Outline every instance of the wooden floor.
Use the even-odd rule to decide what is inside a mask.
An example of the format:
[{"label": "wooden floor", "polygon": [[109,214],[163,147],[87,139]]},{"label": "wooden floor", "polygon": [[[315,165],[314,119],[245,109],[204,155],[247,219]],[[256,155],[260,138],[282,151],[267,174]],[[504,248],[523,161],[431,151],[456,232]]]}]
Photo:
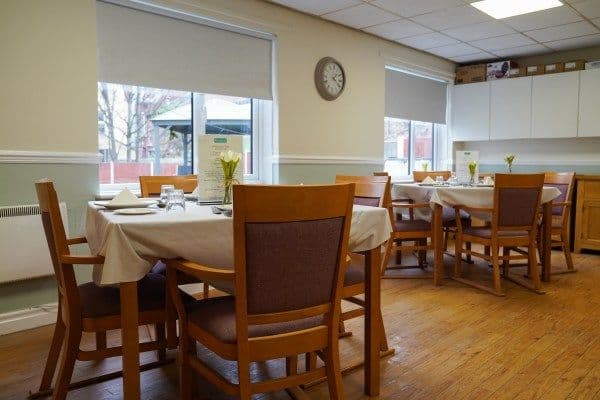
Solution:
[{"label": "wooden floor", "polygon": [[[600,255],[574,255],[578,273],[553,276],[553,282],[545,285],[546,295],[537,295],[509,282],[503,281],[507,296],[499,298],[449,280],[444,287],[434,287],[430,280],[384,280],[382,286],[382,302],[384,318],[390,345],[396,349],[396,355],[382,361],[382,399],[600,399]],[[45,327],[0,337],[0,400],[25,399],[29,390],[35,390],[39,382],[53,327]],[[176,366],[171,365],[142,374],[143,399],[178,399]],[[69,399],[121,399],[121,379],[111,381],[70,392]],[[342,364],[359,359],[362,353],[362,319],[347,324],[356,335],[342,340]],[[78,363],[76,367],[76,379],[89,377],[100,371],[119,370],[120,358],[107,361]],[[362,369],[343,378],[347,399],[362,399]],[[283,365],[280,361],[256,364],[253,372],[256,377],[281,374]],[[489,271],[483,263],[465,268],[470,275],[489,282]],[[205,383],[200,381],[203,399],[229,399]],[[324,383],[308,390],[309,398],[326,400],[328,393]],[[217,364],[230,376],[235,376],[235,364],[219,361],[216,356],[206,355],[207,359]],[[286,393],[273,393],[258,397],[266,399],[288,399]],[[559,252],[553,252],[553,265],[565,265]],[[112,332],[109,341],[118,342],[119,332]],[[149,329],[141,328],[141,337],[149,337]],[[449,272],[454,259],[447,257],[446,266]],[[93,337],[85,337],[85,342],[91,346]],[[150,361],[155,355],[147,354],[142,357]]]}]

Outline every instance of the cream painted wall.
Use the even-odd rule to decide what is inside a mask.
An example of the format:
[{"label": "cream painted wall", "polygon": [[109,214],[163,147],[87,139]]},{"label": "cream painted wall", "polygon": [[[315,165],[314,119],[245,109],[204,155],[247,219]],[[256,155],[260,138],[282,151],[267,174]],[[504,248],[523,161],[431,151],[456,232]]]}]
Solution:
[{"label": "cream painted wall", "polygon": [[[156,0],[154,3],[211,17],[220,20],[272,33],[277,36],[278,45],[277,66],[277,87],[279,114],[279,129],[278,148],[280,156],[293,155],[383,158],[384,78],[384,67],[386,62],[406,64],[445,74],[454,74],[454,63],[388,41],[262,1],[248,0]],[[331,56],[342,62],[348,79],[345,91],[336,101],[330,102],[321,99],[315,89],[313,81],[314,68],[318,60],[325,56]]]},{"label": "cream painted wall", "polygon": [[3,0],[0,5],[0,86],[2,90],[0,100],[0,150],[47,150],[65,152],[97,152],[96,83],[96,25],[94,0]]}]

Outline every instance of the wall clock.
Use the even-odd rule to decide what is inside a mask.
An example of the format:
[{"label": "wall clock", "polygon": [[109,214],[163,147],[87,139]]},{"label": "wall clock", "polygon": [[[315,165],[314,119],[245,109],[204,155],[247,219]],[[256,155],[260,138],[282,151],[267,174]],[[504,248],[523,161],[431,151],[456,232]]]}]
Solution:
[{"label": "wall clock", "polygon": [[324,57],[317,63],[314,74],[315,84],[318,92],[323,99],[330,101],[334,100],[339,97],[345,88],[346,78],[345,72],[340,63],[331,57]]}]

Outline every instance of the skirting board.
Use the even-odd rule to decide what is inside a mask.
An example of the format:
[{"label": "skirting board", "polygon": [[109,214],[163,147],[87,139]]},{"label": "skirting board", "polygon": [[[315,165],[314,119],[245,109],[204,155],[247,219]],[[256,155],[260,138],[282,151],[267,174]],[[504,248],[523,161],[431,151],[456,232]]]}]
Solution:
[{"label": "skirting board", "polygon": [[0,336],[16,332],[30,329],[55,323],[57,318],[58,303],[50,303],[26,309],[0,314]]}]

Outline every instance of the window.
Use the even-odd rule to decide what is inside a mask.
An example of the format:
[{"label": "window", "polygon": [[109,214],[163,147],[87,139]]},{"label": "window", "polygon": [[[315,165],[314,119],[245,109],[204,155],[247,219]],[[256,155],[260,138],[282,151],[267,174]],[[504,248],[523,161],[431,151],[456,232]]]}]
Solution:
[{"label": "window", "polygon": [[201,134],[227,134],[243,136],[244,168],[245,178],[256,178],[256,157],[257,140],[254,134],[254,105],[258,102],[250,98],[188,92],[99,82],[98,87],[98,132],[99,148],[102,158],[99,169],[99,180],[103,191],[115,190],[126,186],[137,189],[139,175],[182,175],[192,173],[194,165],[194,138]]},{"label": "window", "polygon": [[436,167],[434,153],[436,133],[444,127],[444,125],[427,122],[413,121],[404,119],[385,117],[384,122],[384,154],[385,160],[384,169],[394,177],[408,176],[415,170],[432,170]]}]

